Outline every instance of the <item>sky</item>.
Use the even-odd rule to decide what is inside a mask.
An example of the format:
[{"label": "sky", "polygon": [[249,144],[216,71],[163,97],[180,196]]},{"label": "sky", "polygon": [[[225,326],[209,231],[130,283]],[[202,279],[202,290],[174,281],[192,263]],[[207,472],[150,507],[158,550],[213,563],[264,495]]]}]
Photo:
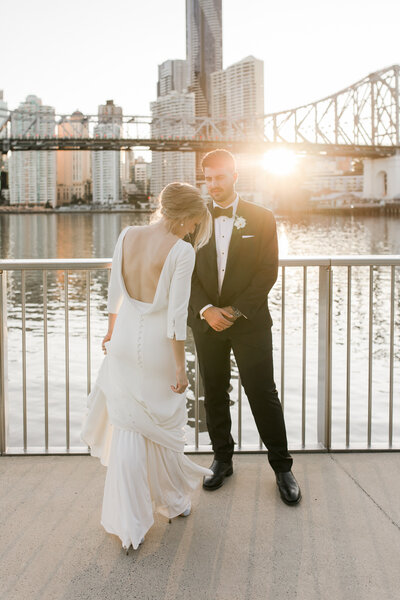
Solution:
[{"label": "sky", "polygon": [[[0,0],[0,85],[9,109],[13,109],[30,94],[38,95],[44,104],[53,106],[58,114],[69,114],[78,109],[87,114],[96,114],[98,105],[110,99],[123,108],[124,114],[150,115],[149,103],[156,98],[157,65],[167,59],[186,58],[185,0]],[[400,42],[399,38],[400,0],[337,0],[333,1],[309,0],[223,0],[223,68],[251,54],[264,61],[265,112],[269,113],[294,107],[320,99],[348,86],[372,72],[400,62]]]}]

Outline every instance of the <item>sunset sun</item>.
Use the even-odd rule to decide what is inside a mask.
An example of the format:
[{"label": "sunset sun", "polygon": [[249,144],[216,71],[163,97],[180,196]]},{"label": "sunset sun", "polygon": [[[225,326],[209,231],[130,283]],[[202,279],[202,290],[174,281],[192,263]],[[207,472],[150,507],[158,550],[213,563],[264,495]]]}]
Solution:
[{"label": "sunset sun", "polygon": [[293,151],[285,149],[275,149],[269,151],[263,155],[262,162],[263,169],[272,174],[281,176],[290,175],[295,170],[297,163],[297,156]]}]

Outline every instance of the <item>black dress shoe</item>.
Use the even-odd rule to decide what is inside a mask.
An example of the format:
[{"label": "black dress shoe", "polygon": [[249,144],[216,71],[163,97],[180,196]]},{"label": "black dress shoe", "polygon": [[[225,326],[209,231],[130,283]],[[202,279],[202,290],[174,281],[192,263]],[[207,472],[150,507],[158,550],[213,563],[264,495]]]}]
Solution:
[{"label": "black dress shoe", "polygon": [[214,473],[213,475],[205,476],[203,480],[203,488],[211,491],[217,489],[223,485],[225,477],[227,477],[233,474],[232,459],[228,462],[224,462],[214,459],[214,460],[210,468]]},{"label": "black dress shoe", "polygon": [[283,472],[275,473],[276,477],[276,481],[279,489],[280,495],[282,499],[286,504],[291,505],[297,504],[301,498],[301,493],[300,488],[292,472],[288,471],[289,472]]}]

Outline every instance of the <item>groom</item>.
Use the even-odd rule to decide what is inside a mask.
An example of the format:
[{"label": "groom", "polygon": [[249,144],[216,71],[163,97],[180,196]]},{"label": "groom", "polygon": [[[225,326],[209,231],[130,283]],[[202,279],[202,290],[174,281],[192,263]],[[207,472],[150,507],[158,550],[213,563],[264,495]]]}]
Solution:
[{"label": "groom", "polygon": [[282,500],[289,505],[297,504],[301,497],[300,488],[291,470],[293,460],[288,451],[284,418],[273,375],[271,320],[267,302],[268,293],[276,281],[278,269],[278,249],[275,219],[270,210],[239,198],[235,190],[237,178],[235,159],[230,152],[220,149],[207,153],[201,163],[208,191],[213,200],[209,207],[213,220],[213,233],[208,243],[198,251],[192,279],[192,287],[188,313],[188,322],[193,332],[205,394],[206,421],[214,453],[214,459],[211,468],[213,475],[204,477],[203,486],[206,490],[214,490],[222,486],[225,478],[233,473],[232,457],[235,445],[231,433],[230,397],[228,391],[230,384],[230,352],[232,348],[243,385],[261,438],[268,450],[268,460],[276,475],[276,480]]}]

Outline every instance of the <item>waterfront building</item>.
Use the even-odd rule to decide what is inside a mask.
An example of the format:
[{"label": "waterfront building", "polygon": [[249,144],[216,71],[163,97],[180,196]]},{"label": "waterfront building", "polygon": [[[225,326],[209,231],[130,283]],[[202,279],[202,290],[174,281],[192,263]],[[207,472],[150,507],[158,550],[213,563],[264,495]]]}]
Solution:
[{"label": "waterfront building", "polygon": [[[91,164],[90,151],[82,150],[76,150],[60,151],[57,151],[57,205],[68,204],[75,200],[80,200],[88,201],[91,194]],[[89,128],[87,119],[80,111],[76,110],[70,117],[65,117],[57,126],[58,137],[89,138]]]},{"label": "waterfront building", "polygon": [[[262,138],[263,133],[264,99],[264,62],[253,56],[249,56],[223,70],[217,71],[211,74],[211,117],[215,119],[228,119],[223,132],[229,138],[235,137],[235,133],[229,125],[229,120],[242,120],[246,135],[250,138]],[[263,179],[264,175],[260,162],[255,155],[247,154],[237,154],[236,158],[239,176],[237,184],[237,189],[241,196],[249,200],[263,202]]]},{"label": "waterfront building", "polygon": [[380,201],[386,203],[399,202],[400,198],[400,155],[396,153],[395,155],[380,158],[370,159],[363,160],[364,183],[363,190],[363,198],[373,202]]},{"label": "waterfront building", "polygon": [[[152,117],[151,134],[153,138],[166,138],[170,136],[191,137],[194,131],[193,124],[193,119],[195,112],[195,93],[181,93],[177,91],[170,92],[150,104]],[[150,191],[153,196],[158,196],[163,187],[169,183],[175,181],[186,182],[195,185],[195,153],[189,152],[153,151],[152,156],[152,170]]]},{"label": "waterfront building", "polygon": [[[92,169],[93,203],[108,205],[117,204],[120,200],[120,150],[97,150],[92,152]],[[115,105],[113,100],[107,100],[105,105],[98,106],[98,124],[94,129],[94,137],[105,138],[119,138],[122,134],[122,108]]]},{"label": "waterfront building", "polygon": [[121,184],[121,194],[123,203],[128,203],[135,206],[139,208],[143,207],[144,205],[148,205],[148,199],[146,195],[139,188],[135,182],[126,182]]},{"label": "waterfront building", "polygon": [[120,175],[121,185],[131,182],[131,174],[132,166],[134,163],[134,153],[130,148],[125,150],[121,150],[120,155]]},{"label": "waterfront building", "polygon": [[174,60],[167,60],[158,66],[157,98],[167,95],[172,91],[184,92],[187,88],[189,83],[189,78],[188,61],[180,59],[176,59]]},{"label": "waterfront building", "polygon": [[135,161],[133,167],[133,180],[138,187],[143,193],[148,194],[150,190],[151,172],[151,163],[146,162],[142,157],[138,157]]},{"label": "waterfront building", "polygon": [[324,175],[316,176],[307,181],[305,185],[306,188],[313,192],[354,192],[361,193],[363,190],[363,182],[364,178],[363,175],[358,175],[351,173],[345,173],[347,174],[333,175]]},{"label": "waterfront building", "polygon": [[195,116],[206,116],[210,114],[210,103],[211,99],[210,78],[211,74],[222,69],[222,0],[186,0],[186,53],[188,64],[190,85],[189,90],[195,94]]},{"label": "waterfront building", "polygon": [[348,157],[323,158],[307,157],[304,167],[306,177],[304,181],[303,187],[315,193],[346,192],[350,192],[361,193],[363,189],[363,182],[364,178],[362,173],[353,171],[352,158]]},{"label": "waterfront building", "polygon": [[364,177],[361,169],[354,166],[352,157],[328,157],[322,158],[309,156],[303,158],[303,165],[302,170],[303,174],[302,189],[307,190],[310,194],[310,205],[316,208],[338,208],[344,206],[354,205],[362,201],[362,194]]},{"label": "waterfront building", "polygon": [[[13,152],[10,158],[10,204],[49,204],[54,207],[56,203],[56,155],[54,151],[23,151]],[[55,111],[53,107],[43,105],[41,99],[34,95],[28,95],[25,101],[19,105],[18,109],[13,112],[11,118],[11,137],[23,136],[53,137],[55,130]]]}]

